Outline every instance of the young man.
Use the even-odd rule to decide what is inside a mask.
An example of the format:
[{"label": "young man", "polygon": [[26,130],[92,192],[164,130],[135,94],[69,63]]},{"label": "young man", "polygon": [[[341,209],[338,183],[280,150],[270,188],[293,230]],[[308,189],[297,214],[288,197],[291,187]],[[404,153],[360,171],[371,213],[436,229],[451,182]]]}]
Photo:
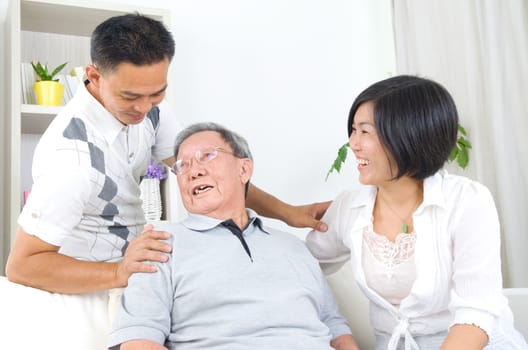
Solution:
[{"label": "young man", "polygon": [[[154,272],[156,267],[145,260],[164,262],[171,247],[159,240],[168,238],[167,233],[143,229],[145,221],[139,196],[139,182],[152,156],[171,165],[174,139],[179,128],[164,99],[169,65],[174,55],[174,40],[161,22],[136,14],[112,17],[100,24],[93,33],[91,43],[92,64],[86,67],[86,82],[55,119],[43,135],[34,153],[32,192],[19,218],[19,228],[8,260],[6,272],[10,281],[52,292],[73,294],[97,291],[126,286],[129,276],[136,272]],[[288,205],[253,186],[249,190],[248,205],[264,215],[281,219],[294,226],[315,226],[323,224],[317,220],[327,206],[327,202],[297,207]]]},{"label": "young man", "polygon": [[344,318],[340,315],[335,301],[318,264],[301,241],[293,236],[264,226],[254,211],[245,208],[245,196],[253,170],[253,161],[246,141],[238,135],[214,123],[193,124],[182,131],[177,138],[175,154],[178,159],[172,167],[177,179],[183,203],[190,216],[181,223],[162,226],[164,230],[171,233],[172,252],[167,263],[158,263],[158,272],[151,274],[140,273],[132,275],[122,297],[108,345],[122,350],[203,349],[217,350],[254,349],[358,349]]}]

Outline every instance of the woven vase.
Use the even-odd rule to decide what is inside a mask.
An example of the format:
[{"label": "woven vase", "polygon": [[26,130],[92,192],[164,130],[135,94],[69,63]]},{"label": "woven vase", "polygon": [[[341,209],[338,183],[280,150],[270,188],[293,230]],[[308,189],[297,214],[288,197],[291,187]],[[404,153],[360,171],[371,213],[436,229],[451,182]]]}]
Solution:
[{"label": "woven vase", "polygon": [[149,221],[159,221],[161,217],[162,212],[162,208],[160,186],[160,180],[156,179],[148,178],[144,178],[140,184],[140,188],[141,192],[140,197],[143,202],[142,206],[146,220]]}]

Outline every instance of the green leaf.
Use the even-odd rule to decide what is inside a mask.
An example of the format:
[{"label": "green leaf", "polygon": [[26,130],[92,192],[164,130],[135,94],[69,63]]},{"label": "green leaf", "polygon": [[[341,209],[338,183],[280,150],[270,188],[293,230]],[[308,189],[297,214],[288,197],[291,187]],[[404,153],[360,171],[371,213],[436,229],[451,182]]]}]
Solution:
[{"label": "green leaf", "polygon": [[458,148],[455,144],[455,146],[451,152],[449,157],[449,161],[452,161],[456,159],[458,154]]},{"label": "green leaf", "polygon": [[346,160],[348,152],[349,145],[348,142],[347,142],[340,147],[337,153],[337,157],[336,157],[327,173],[325,180],[325,182],[328,178],[328,177],[334,170],[339,173],[341,170],[342,166]]},{"label": "green leaf", "polygon": [[52,78],[57,74],[66,66],[67,62],[64,63],[55,68],[51,74],[51,78]]},{"label": "green leaf", "polygon": [[457,160],[458,165],[463,169],[465,169],[467,166],[469,159],[468,152],[466,148],[461,148],[458,153]]},{"label": "green leaf", "polygon": [[462,137],[459,137],[457,141],[460,145],[462,147],[466,148],[470,148],[472,147],[470,142],[466,139]]},{"label": "green leaf", "polygon": [[467,136],[467,132],[463,126],[459,124],[458,125],[458,130],[463,136]]},{"label": "green leaf", "polygon": [[53,80],[57,81],[59,79],[53,79],[53,77],[57,74],[66,66],[67,62],[64,63],[60,65],[53,70],[51,74],[49,73],[47,65],[43,65],[39,62],[34,60],[31,64],[34,70],[38,77],[38,81],[49,81]]}]

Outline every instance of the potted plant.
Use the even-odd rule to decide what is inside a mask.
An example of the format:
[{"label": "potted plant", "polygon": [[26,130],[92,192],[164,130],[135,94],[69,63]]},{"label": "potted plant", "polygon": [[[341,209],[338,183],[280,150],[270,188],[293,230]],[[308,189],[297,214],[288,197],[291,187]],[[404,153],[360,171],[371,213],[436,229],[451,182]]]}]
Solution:
[{"label": "potted plant", "polygon": [[34,84],[34,88],[37,99],[37,104],[42,105],[55,105],[53,106],[61,105],[64,88],[63,84],[58,81],[59,79],[54,77],[68,64],[66,62],[58,66],[50,72],[47,65],[43,65],[37,61],[33,61],[31,64],[38,78]]},{"label": "potted plant", "polygon": [[[458,165],[461,169],[465,169],[469,161],[468,151],[472,147],[470,141],[466,139],[467,133],[465,129],[459,124],[458,127],[458,134],[457,141],[449,157],[449,161],[453,161],[456,160]],[[327,180],[329,175],[334,171],[340,173],[342,166],[346,160],[348,154],[349,146],[348,141],[338,149],[338,153],[336,158],[328,171],[325,179]]]}]

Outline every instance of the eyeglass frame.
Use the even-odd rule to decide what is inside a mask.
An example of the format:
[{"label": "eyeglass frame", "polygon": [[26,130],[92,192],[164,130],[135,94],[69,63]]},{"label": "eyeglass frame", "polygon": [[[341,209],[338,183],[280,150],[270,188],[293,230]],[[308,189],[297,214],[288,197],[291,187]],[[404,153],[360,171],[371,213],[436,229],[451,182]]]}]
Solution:
[{"label": "eyeglass frame", "polygon": [[[220,146],[209,146],[211,147],[206,147],[196,150],[193,156],[186,160],[180,159],[176,160],[170,168],[171,172],[175,174],[176,176],[186,174],[191,168],[191,160],[194,159],[200,164],[208,163],[213,160],[217,158],[219,152],[227,153],[237,158],[240,158],[234,152],[227,150]],[[201,157],[204,150],[213,149],[216,154],[211,158],[204,160],[200,160],[200,156]],[[178,162],[180,164],[185,161],[188,165],[185,171],[181,172],[178,172],[177,167]]]}]

